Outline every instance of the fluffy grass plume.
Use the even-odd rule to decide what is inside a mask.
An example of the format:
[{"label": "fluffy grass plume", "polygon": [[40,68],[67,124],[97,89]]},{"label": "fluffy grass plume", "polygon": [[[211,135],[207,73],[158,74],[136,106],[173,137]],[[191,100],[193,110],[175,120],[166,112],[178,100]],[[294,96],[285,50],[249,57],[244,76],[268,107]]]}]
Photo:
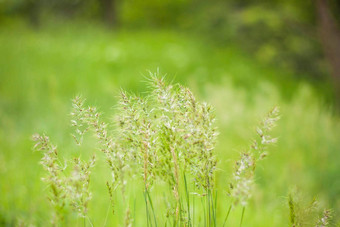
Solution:
[{"label": "fluffy grass plume", "polygon": [[[256,137],[248,148],[240,153],[240,158],[235,163],[228,194],[232,201],[223,208],[229,208],[223,222],[219,222],[217,207],[218,197],[215,177],[217,164],[215,149],[218,133],[214,111],[211,105],[199,101],[189,89],[178,84],[171,84],[157,74],[151,73],[147,82],[151,90],[147,95],[140,96],[121,90],[113,122],[107,123],[102,119],[101,114],[96,107],[87,106],[84,98],[78,96],[73,99],[73,108],[71,114],[71,124],[74,128],[73,136],[77,145],[81,146],[86,134],[91,133],[98,139],[98,149],[106,161],[111,178],[106,184],[108,191],[107,197],[115,216],[118,209],[125,216],[119,219],[120,224],[126,226],[140,225],[135,221],[136,211],[131,206],[131,191],[127,189],[133,185],[140,187],[145,205],[145,225],[150,226],[166,225],[179,226],[218,226],[225,225],[233,207],[239,205],[243,208],[240,223],[242,225],[246,205],[253,192],[254,178],[257,163],[267,156],[269,145],[275,143],[277,139],[269,135],[279,119],[279,109],[275,106],[260,123],[256,130]],[[50,187],[49,199],[54,209],[53,224],[64,223],[64,218],[69,211],[68,207],[91,224],[91,220],[88,215],[89,202],[92,197],[90,189],[90,179],[91,171],[95,163],[95,157],[86,162],[77,157],[71,162],[67,162],[72,168],[61,165],[56,147],[51,144],[48,137],[44,135],[34,135],[35,149],[43,152],[42,164],[48,175],[44,179]],[[289,200],[290,214],[290,221],[294,227],[299,225],[301,216],[298,212],[298,206],[291,195]],[[167,190],[162,191],[166,206],[166,211],[159,211],[154,200],[160,198],[157,193],[159,184],[166,185]],[[318,221],[318,226],[324,226],[329,222],[330,212],[326,210]],[[122,203],[118,203],[118,195],[121,195]]]},{"label": "fluffy grass plume", "polygon": [[293,227],[309,226],[324,227],[329,226],[332,216],[332,211],[328,209],[324,209],[323,211],[318,201],[314,198],[309,202],[304,199],[302,194],[295,189],[294,189],[289,192],[288,199],[289,214],[290,225]]}]

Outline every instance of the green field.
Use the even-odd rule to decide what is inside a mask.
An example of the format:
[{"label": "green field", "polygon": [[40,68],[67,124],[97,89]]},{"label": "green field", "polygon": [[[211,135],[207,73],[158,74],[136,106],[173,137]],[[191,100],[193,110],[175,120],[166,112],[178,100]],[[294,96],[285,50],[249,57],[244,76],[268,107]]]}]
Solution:
[{"label": "green field", "polygon": [[[47,133],[64,158],[80,156],[85,157],[97,152],[98,162],[93,171],[91,186],[93,197],[89,210],[89,215],[95,226],[108,226],[123,225],[123,211],[118,209],[115,215],[107,214],[110,203],[105,183],[111,177],[103,156],[97,149],[95,140],[89,135],[85,146],[77,147],[70,135],[72,131],[70,124],[71,99],[80,94],[87,99],[87,104],[97,106],[108,122],[115,113],[115,107],[120,88],[143,95],[148,89],[145,83],[145,75],[158,69],[168,80],[181,83],[189,87],[200,100],[209,102],[215,107],[220,133],[217,146],[218,166],[217,182],[218,187],[217,220],[222,223],[230,203],[226,192],[234,161],[242,149],[246,149],[255,134],[255,128],[259,120],[276,104],[281,110],[281,119],[273,133],[280,140],[269,149],[270,156],[261,163],[256,172],[256,187],[243,221],[244,226],[286,226],[290,223],[287,196],[290,189],[295,186],[308,199],[316,196],[323,206],[332,208],[336,212],[340,212],[340,125],[339,116],[334,114],[320,95],[328,85],[313,86],[303,81],[296,81],[290,73],[262,66],[232,45],[228,45],[222,49],[203,39],[172,31],[108,31],[103,27],[96,24],[77,23],[71,24],[54,24],[35,30],[16,22],[1,28],[0,35],[0,226],[14,226],[21,222],[42,226],[49,224],[50,214],[46,185],[40,180],[44,173],[39,161],[42,154],[32,151],[33,143],[30,136],[35,133]],[[129,203],[135,204],[134,214],[136,226],[143,226],[145,214],[142,189],[129,188],[136,193]],[[242,208],[235,208],[228,221],[228,226],[239,225]],[[70,214],[69,225],[78,224],[82,227],[83,221]],[[156,190],[154,200],[162,197]],[[159,216],[163,215],[160,209]]]}]

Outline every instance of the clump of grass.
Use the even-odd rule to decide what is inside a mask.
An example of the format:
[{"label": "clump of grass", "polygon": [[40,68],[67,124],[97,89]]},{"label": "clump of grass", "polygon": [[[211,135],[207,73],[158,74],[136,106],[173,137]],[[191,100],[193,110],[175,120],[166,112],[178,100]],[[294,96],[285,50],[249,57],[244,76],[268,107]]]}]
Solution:
[{"label": "clump of grass", "polygon": [[70,198],[70,204],[76,212],[78,212],[81,217],[86,218],[88,210],[88,204],[92,197],[92,193],[90,192],[89,187],[91,171],[95,164],[95,156],[93,156],[91,160],[88,162],[81,161],[79,157],[74,159],[73,169],[70,175],[67,179],[66,186],[67,194]]},{"label": "clump of grass", "polygon": [[247,151],[241,152],[240,160],[236,161],[235,168],[233,175],[233,180],[230,184],[230,194],[233,200],[234,205],[246,206],[248,200],[251,196],[252,187],[254,180],[254,176],[257,162],[261,160],[267,156],[267,151],[268,145],[275,143],[277,140],[276,138],[272,138],[269,134],[275,126],[276,122],[280,119],[278,107],[274,107],[261,122],[259,126],[256,129],[257,135],[256,139],[254,139],[252,144]]},{"label": "clump of grass", "polygon": [[270,137],[270,132],[275,126],[277,121],[280,119],[278,107],[274,107],[260,123],[256,129],[257,137],[253,141],[251,145],[247,150],[240,153],[240,159],[236,161],[234,170],[233,174],[233,178],[230,184],[229,194],[232,199],[232,203],[229,208],[225,220],[224,225],[226,222],[228,217],[233,206],[242,205],[242,211],[241,224],[242,224],[245,208],[252,194],[253,188],[255,171],[257,163],[261,160],[267,156],[267,151],[268,145],[275,143],[278,139]]},{"label": "clump of grass", "polygon": [[329,209],[325,209],[322,214],[318,221],[316,226],[319,227],[324,227],[328,226],[330,221],[332,217],[332,211]]},{"label": "clump of grass", "polygon": [[305,226],[309,226],[324,227],[329,226],[329,223],[332,217],[332,212],[328,209],[324,209],[324,212],[320,211],[321,207],[317,200],[314,198],[309,202],[305,201],[301,194],[294,189],[289,193],[288,197],[289,215],[290,225],[293,227]]},{"label": "clump of grass", "polygon": [[50,141],[49,136],[36,134],[33,136],[33,140],[37,144],[35,144],[33,149],[39,151],[43,152],[43,157],[40,162],[43,167],[47,172],[46,176],[42,180],[46,182],[49,186],[50,190],[48,198],[52,206],[54,211],[52,221],[51,219],[52,224],[56,225],[64,220],[65,207],[66,203],[66,198],[67,194],[65,188],[65,180],[62,174],[66,167],[61,164],[58,158],[58,154],[57,147],[53,145]]},{"label": "clump of grass", "polygon": [[[77,142],[81,141],[85,132],[92,128],[96,134],[98,138],[114,177],[113,183],[122,187],[123,192],[127,176],[142,176],[147,213],[151,207],[153,215],[152,201],[149,192],[152,188],[154,181],[158,179],[168,183],[174,202],[169,212],[174,214],[174,223],[180,222],[184,220],[189,221],[190,209],[186,212],[182,209],[181,190],[184,184],[182,179],[185,174],[190,175],[193,179],[197,188],[206,192],[201,194],[210,194],[214,186],[214,174],[217,162],[213,151],[218,133],[215,126],[215,120],[212,107],[206,103],[201,103],[197,101],[191,91],[183,86],[167,84],[163,78],[151,73],[149,82],[152,92],[144,98],[121,91],[118,106],[118,114],[116,118],[116,130],[113,136],[109,136],[106,130],[107,125],[100,120],[95,108],[91,107],[84,107],[84,100],[77,96],[73,101],[72,123],[76,128],[75,138]],[[110,196],[115,185],[109,185]],[[186,186],[187,201],[189,193]]]},{"label": "clump of grass", "polygon": [[[215,148],[218,132],[215,123],[214,109],[207,103],[198,101],[189,89],[178,84],[171,84],[157,74],[150,74],[148,82],[151,91],[142,97],[124,91],[120,92],[116,115],[113,123],[109,124],[102,120],[101,115],[95,107],[85,106],[85,99],[79,96],[73,99],[73,108],[71,114],[71,124],[75,128],[73,136],[77,144],[81,146],[85,134],[91,132],[97,137],[99,144],[99,150],[103,153],[113,178],[106,183],[108,193],[114,216],[116,208],[125,210],[125,217],[120,220],[122,225],[127,226],[136,225],[129,201],[131,196],[125,186],[141,181],[145,205],[145,220],[147,226],[154,226],[163,225],[160,220],[166,220],[165,224],[176,226],[219,226],[217,215],[217,203],[218,199],[215,178],[217,162]],[[64,219],[61,214],[65,207],[70,206],[83,218],[88,218],[88,204],[91,198],[89,187],[91,170],[95,162],[95,157],[86,163],[78,158],[74,159],[71,172],[67,175],[64,170],[66,167],[60,164],[55,146],[50,143],[48,137],[37,135],[33,137],[36,142],[35,149],[45,152],[41,163],[48,173],[46,180],[50,187],[52,193],[50,199],[55,208],[55,223]],[[256,130],[257,136],[246,151],[241,152],[240,159],[236,161],[228,194],[232,200],[223,224],[225,224],[232,208],[238,205],[242,206],[242,213],[240,225],[242,225],[245,209],[253,191],[254,177],[257,163],[267,156],[268,145],[275,143],[277,139],[269,135],[279,119],[279,110],[275,106],[260,123]],[[167,211],[161,214],[154,205],[155,193],[152,192],[160,181],[166,184],[168,189],[163,198],[166,202]],[[296,204],[291,197],[289,204],[291,211],[291,223],[299,223]],[[320,219],[320,225],[328,222],[331,213],[325,212]],[[122,194],[123,204],[116,203],[118,191]],[[194,201],[198,199],[201,203]]]},{"label": "clump of grass", "polygon": [[53,225],[57,226],[65,222],[65,214],[69,205],[83,218],[87,218],[88,204],[91,198],[91,193],[89,189],[90,177],[91,173],[90,169],[95,165],[95,156],[88,162],[83,161],[79,158],[74,159],[72,171],[68,174],[66,172],[67,164],[62,165],[58,156],[57,147],[51,143],[49,137],[44,135],[34,134],[33,139],[36,143],[34,146],[34,150],[43,152],[43,157],[40,163],[47,172],[46,176],[42,180],[46,182],[49,185],[50,191],[48,198],[54,210],[53,217],[51,221]]}]

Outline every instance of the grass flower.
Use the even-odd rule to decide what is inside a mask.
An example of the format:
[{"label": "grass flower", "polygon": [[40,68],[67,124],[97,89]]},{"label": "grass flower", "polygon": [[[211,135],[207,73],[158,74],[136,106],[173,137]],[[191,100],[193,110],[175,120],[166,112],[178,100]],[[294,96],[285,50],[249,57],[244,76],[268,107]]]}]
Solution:
[{"label": "grass flower", "polygon": [[65,174],[67,165],[61,165],[59,160],[57,148],[52,144],[47,136],[35,134],[32,139],[37,143],[34,146],[34,150],[43,152],[43,157],[40,163],[47,172],[46,176],[42,180],[49,185],[50,191],[48,198],[54,209],[52,224],[54,225],[58,225],[63,222],[66,211],[66,207],[70,204],[81,217],[85,218],[87,214],[88,204],[91,198],[91,192],[89,191],[90,173],[91,175],[90,169],[95,165],[95,156],[88,162],[81,161],[79,157],[74,159],[73,168],[69,175]]},{"label": "grass flower", "polygon": [[329,225],[329,222],[332,217],[332,211],[328,209],[325,209],[323,212],[322,216],[321,216],[316,225],[316,227],[325,227]]},{"label": "grass flower", "polygon": [[306,202],[301,193],[300,193],[295,189],[289,193],[288,198],[288,202],[290,217],[290,223],[292,227],[306,226],[310,226],[323,227],[329,226],[329,223],[332,217],[332,213],[330,209],[326,209],[321,213],[321,207],[317,200],[314,197],[311,202]]},{"label": "grass flower", "polygon": [[254,140],[248,151],[242,152],[240,159],[236,161],[235,168],[233,175],[233,180],[230,184],[230,196],[232,197],[234,205],[238,205],[239,204],[244,207],[247,205],[247,200],[251,197],[251,193],[254,181],[254,176],[257,162],[261,160],[268,155],[266,150],[269,144],[274,144],[277,140],[276,138],[272,138],[269,134],[274,127],[279,119],[279,111],[277,107],[274,107],[260,123],[256,130],[258,136]]},{"label": "grass flower", "polygon": [[48,184],[50,189],[50,194],[49,192],[48,198],[50,202],[54,209],[52,224],[56,225],[64,220],[64,215],[66,202],[65,199],[67,195],[65,188],[65,180],[63,176],[63,171],[65,170],[66,166],[61,165],[58,158],[58,154],[57,147],[53,145],[50,141],[49,137],[44,135],[34,134],[33,136],[33,140],[35,144],[33,149],[37,151],[43,152],[43,157],[40,162],[44,169],[47,173],[45,177],[41,179]]},{"label": "grass flower", "polygon": [[88,204],[92,197],[92,193],[90,192],[89,187],[91,171],[95,164],[95,156],[93,156],[91,160],[88,162],[81,161],[78,157],[74,159],[73,169],[70,175],[67,179],[67,185],[66,187],[67,195],[70,201],[70,204],[73,208],[81,217],[86,218],[88,210]]},{"label": "grass flower", "polygon": [[[157,74],[150,73],[148,83],[151,91],[142,97],[121,90],[113,122],[107,123],[103,120],[100,112],[95,107],[85,106],[85,99],[78,96],[73,99],[71,118],[71,124],[74,129],[73,136],[77,144],[81,146],[85,133],[92,132],[98,140],[99,149],[103,154],[109,167],[112,180],[107,182],[108,196],[115,215],[115,209],[124,208],[125,217],[121,219],[121,224],[125,226],[134,226],[134,214],[130,208],[130,192],[126,186],[138,182],[144,182],[142,190],[144,196],[147,226],[157,226],[159,221],[152,200],[154,196],[153,191],[159,181],[166,183],[169,189],[163,198],[166,202],[166,211],[163,216],[172,226],[195,226],[195,220],[206,226],[218,226],[217,211],[217,192],[215,182],[215,175],[217,163],[215,148],[218,132],[215,121],[214,109],[208,103],[198,101],[189,89],[178,84],[171,84]],[[35,143],[34,149],[43,152],[41,163],[47,174],[43,179],[50,187],[49,199],[54,208],[54,216],[53,223],[57,225],[64,219],[65,208],[69,206],[83,218],[88,218],[89,201],[91,200],[90,181],[91,172],[95,164],[95,157],[86,162],[77,157],[70,164],[70,171],[64,171],[67,165],[61,165],[56,146],[52,145],[48,137],[44,135],[33,135]],[[257,136],[247,150],[240,153],[240,158],[236,161],[228,193],[233,200],[224,221],[224,225],[233,206],[239,205],[243,206],[241,226],[245,208],[253,192],[255,171],[258,162],[267,156],[268,146],[276,142],[276,138],[271,137],[271,132],[279,118],[279,110],[275,107],[269,112],[256,129]],[[292,226],[301,226],[314,210],[316,206],[316,200],[303,209],[291,193],[288,201],[290,212],[290,221]],[[318,226],[327,226],[332,213],[326,209],[321,216],[314,222]],[[197,194],[202,203],[203,217],[195,218],[195,206],[194,199]],[[116,202],[118,190],[122,195],[122,204]]]}]

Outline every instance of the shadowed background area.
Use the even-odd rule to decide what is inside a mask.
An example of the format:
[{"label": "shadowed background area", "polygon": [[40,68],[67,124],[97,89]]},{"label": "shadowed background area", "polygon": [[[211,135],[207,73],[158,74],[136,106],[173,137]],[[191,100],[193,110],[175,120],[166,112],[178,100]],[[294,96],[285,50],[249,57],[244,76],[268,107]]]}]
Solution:
[{"label": "shadowed background area", "polygon": [[[22,222],[42,226],[48,225],[50,219],[49,204],[46,198],[46,185],[40,181],[44,174],[39,162],[41,154],[32,152],[31,135],[36,132],[48,134],[61,153],[63,157],[89,156],[97,149],[95,140],[89,136],[87,146],[79,147],[75,145],[71,136],[70,118],[71,100],[77,93],[87,98],[87,103],[98,107],[107,121],[112,120],[120,88],[143,95],[149,90],[145,83],[148,70],[152,72],[159,70],[168,80],[188,86],[200,100],[209,102],[215,107],[220,133],[217,146],[218,164],[217,184],[221,198],[217,205],[222,220],[229,207],[226,193],[234,162],[240,150],[246,149],[254,135],[257,123],[274,104],[280,106],[282,117],[274,133],[279,139],[278,143],[269,150],[270,155],[257,170],[257,186],[244,219],[244,226],[286,226],[289,222],[289,211],[286,200],[289,189],[295,185],[306,198],[318,197],[320,203],[340,214],[340,123],[339,119],[340,89],[340,6],[338,1],[324,0],[292,1],[214,0],[210,1],[174,0],[1,0],[0,6],[0,226],[14,226]],[[93,172],[91,188],[94,194],[88,211],[96,226],[103,226],[109,201],[105,182],[111,178],[103,158],[98,152],[98,163]],[[143,201],[137,198],[137,208],[136,222],[143,220]],[[118,212],[116,216],[110,215],[107,221],[108,226],[123,223]],[[238,224],[241,211],[236,209],[235,214],[229,221],[231,226]]]}]

